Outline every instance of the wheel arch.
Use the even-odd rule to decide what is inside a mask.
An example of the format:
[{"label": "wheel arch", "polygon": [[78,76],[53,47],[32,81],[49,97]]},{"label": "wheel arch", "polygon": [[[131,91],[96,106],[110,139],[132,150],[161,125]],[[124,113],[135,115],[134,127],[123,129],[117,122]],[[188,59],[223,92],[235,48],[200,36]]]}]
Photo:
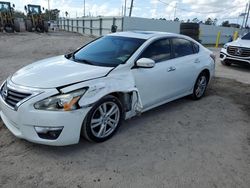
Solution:
[{"label": "wheel arch", "polygon": [[104,96],[104,97],[110,95],[116,97],[120,102],[122,106],[122,113],[124,119],[125,117],[126,112],[131,110],[132,108],[132,103],[133,91],[127,92],[123,92],[119,91],[117,92],[112,92]]},{"label": "wheel arch", "polygon": [[206,68],[202,70],[199,75],[203,73],[205,73],[205,74],[209,83],[210,79],[210,73],[209,69]]}]

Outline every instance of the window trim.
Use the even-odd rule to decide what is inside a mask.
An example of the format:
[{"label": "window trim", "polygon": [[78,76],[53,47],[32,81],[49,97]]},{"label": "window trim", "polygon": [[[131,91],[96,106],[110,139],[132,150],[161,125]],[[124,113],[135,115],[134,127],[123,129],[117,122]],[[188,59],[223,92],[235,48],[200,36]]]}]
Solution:
[{"label": "window trim", "polygon": [[[200,46],[197,44],[191,41],[193,48],[194,54],[198,54],[200,51]],[[198,51],[196,52],[195,48],[195,44],[198,48]]]}]

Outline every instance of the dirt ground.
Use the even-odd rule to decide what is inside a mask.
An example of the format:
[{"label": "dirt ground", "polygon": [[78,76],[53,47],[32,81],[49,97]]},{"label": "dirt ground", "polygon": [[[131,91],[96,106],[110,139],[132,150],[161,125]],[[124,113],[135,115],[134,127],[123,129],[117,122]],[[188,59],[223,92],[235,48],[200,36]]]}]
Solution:
[{"label": "dirt ground", "polygon": [[[112,139],[100,144],[89,143],[83,139],[76,145],[64,147],[52,147],[34,144],[14,137],[5,127],[0,118],[0,187],[74,187],[78,188],[95,187],[186,187],[208,188],[235,187],[250,188],[250,68],[237,66],[226,67],[217,62],[216,78],[211,83],[204,98],[198,101],[192,101],[187,97],[159,107],[123,123],[118,132]],[[0,82],[23,66],[37,60],[71,51],[92,39],[76,34],[59,32],[50,34],[23,33],[10,35],[6,34],[0,34]],[[219,50],[213,49],[217,55]]]}]

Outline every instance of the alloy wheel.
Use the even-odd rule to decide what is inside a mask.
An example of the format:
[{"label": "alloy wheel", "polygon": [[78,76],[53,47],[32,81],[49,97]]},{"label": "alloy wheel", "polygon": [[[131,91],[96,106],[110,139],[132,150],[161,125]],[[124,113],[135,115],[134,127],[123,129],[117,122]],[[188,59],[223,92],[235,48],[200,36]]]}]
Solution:
[{"label": "alloy wheel", "polygon": [[113,133],[117,126],[119,122],[120,118],[120,110],[117,104],[109,101],[110,102],[105,102],[100,105],[94,112],[91,119],[90,126],[92,134],[98,138],[104,138],[108,136]]}]

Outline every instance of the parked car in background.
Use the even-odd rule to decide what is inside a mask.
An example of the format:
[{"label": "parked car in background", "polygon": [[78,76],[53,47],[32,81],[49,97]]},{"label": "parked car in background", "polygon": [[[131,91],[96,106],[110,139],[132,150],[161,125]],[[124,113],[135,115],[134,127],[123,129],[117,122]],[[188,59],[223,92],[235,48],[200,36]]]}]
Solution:
[{"label": "parked car in background", "polygon": [[183,35],[157,32],[133,31],[109,34],[93,41],[72,53],[43,60],[27,66],[21,69],[9,77],[0,88],[0,115],[7,128],[16,136],[36,143],[51,145],[66,145],[78,143],[81,134],[88,140],[96,142],[102,142],[113,136],[118,129],[122,119],[128,119],[136,115],[163,104],[191,94],[196,101],[204,96],[208,83],[214,75],[215,69],[215,57],[213,53],[191,38]]},{"label": "parked car in background", "polygon": [[247,33],[247,34],[240,38],[232,42],[226,43],[221,50],[220,55],[220,60],[223,65],[225,65],[229,66],[232,64],[250,65],[250,33]]}]

